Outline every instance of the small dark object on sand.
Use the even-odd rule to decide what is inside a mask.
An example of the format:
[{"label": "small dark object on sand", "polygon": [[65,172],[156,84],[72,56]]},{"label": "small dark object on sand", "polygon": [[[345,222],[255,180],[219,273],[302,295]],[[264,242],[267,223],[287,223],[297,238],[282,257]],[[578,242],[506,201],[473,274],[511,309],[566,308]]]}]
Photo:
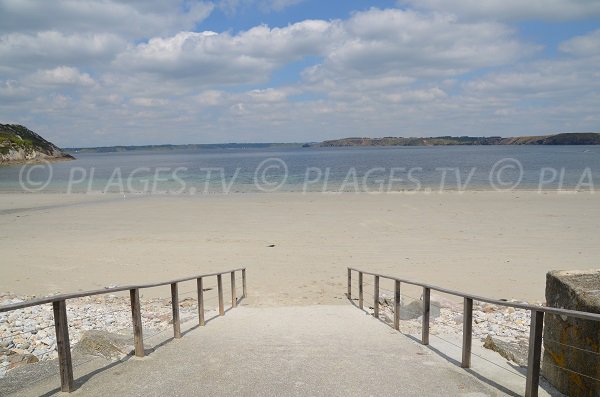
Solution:
[{"label": "small dark object on sand", "polygon": [[267,246],[269,247],[275,247],[275,244],[271,244],[269,245]]}]

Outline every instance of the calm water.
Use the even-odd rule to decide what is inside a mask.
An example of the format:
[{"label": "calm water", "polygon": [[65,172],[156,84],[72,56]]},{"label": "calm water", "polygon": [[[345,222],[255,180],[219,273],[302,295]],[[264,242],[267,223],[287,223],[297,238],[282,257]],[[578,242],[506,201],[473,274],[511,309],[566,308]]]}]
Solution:
[{"label": "calm water", "polygon": [[86,154],[76,153],[77,160],[46,165],[0,166],[0,192],[34,191],[71,193],[98,192],[195,194],[276,191],[385,191],[497,189],[591,190],[600,184],[600,146],[440,146],[434,147],[341,148],[245,149],[208,149],[193,151],[144,151],[123,153]]}]

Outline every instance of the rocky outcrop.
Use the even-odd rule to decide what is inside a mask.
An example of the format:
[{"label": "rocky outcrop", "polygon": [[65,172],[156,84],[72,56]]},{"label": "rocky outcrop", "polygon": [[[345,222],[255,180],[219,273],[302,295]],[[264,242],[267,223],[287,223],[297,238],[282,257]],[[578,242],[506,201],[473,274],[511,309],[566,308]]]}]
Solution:
[{"label": "rocky outcrop", "polygon": [[46,161],[69,160],[74,158],[72,156],[64,152],[59,148],[39,135],[25,127],[20,125],[4,124],[0,124],[0,163],[22,163],[27,162],[48,160]]},{"label": "rocky outcrop", "polygon": [[[600,322],[580,319],[564,316],[546,315],[544,330],[544,353],[542,371],[544,377],[560,391],[570,396],[600,396],[600,382],[594,379],[600,379]],[[590,270],[588,271],[552,271],[547,274],[546,291],[547,306],[596,313],[600,313],[600,270]]]}]

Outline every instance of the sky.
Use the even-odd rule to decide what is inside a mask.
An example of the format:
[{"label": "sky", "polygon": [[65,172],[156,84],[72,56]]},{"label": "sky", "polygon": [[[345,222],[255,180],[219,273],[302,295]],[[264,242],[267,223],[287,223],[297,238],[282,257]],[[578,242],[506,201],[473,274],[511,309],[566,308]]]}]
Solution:
[{"label": "sky", "polygon": [[600,131],[600,0],[331,0],[182,0],[0,0],[0,123],[21,123],[62,147],[125,145],[243,142],[310,142],[344,137],[423,136],[461,135],[482,136],[540,135],[561,132]]}]

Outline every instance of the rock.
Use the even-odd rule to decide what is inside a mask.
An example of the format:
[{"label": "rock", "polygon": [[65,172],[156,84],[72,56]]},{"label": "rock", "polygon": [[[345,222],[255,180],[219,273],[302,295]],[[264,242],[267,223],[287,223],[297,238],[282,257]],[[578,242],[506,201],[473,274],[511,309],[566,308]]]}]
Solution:
[{"label": "rock", "polygon": [[482,311],[485,313],[491,313],[496,311],[497,309],[497,307],[493,305],[489,304],[487,304],[483,306]]},{"label": "rock", "polygon": [[[421,300],[415,300],[407,304],[401,306],[400,313],[400,320],[409,320],[416,319],[422,317],[423,303]],[[432,304],[430,307],[430,319],[436,318],[440,316],[440,308],[437,306]]]},{"label": "rock", "polygon": [[34,334],[37,332],[37,327],[34,325],[25,325],[24,328],[23,332],[25,333],[29,333]]},{"label": "rock", "polygon": [[81,339],[74,349],[80,353],[101,356],[111,360],[118,359],[125,355],[129,354],[132,350],[133,337],[124,335],[111,333],[103,331],[94,331],[87,331],[82,334]]},{"label": "rock", "polygon": [[190,307],[195,306],[195,300],[191,298],[186,298],[180,301],[180,306],[183,307]]},{"label": "rock", "polygon": [[[544,353],[542,371],[545,378],[561,392],[571,396],[585,396],[600,395],[600,383],[588,377],[600,378],[600,361],[597,357],[600,353],[600,322],[583,320],[570,317],[546,314],[545,319],[544,334],[543,338],[544,346]],[[546,300],[548,306],[596,313],[600,313],[600,270],[589,270],[587,271],[552,271],[547,274],[546,285]],[[564,370],[557,367],[564,367],[571,371]]]},{"label": "rock", "polygon": [[432,306],[436,305],[436,306],[457,311],[462,311],[462,304],[460,304],[454,301],[450,300],[443,296],[434,294],[432,293],[430,297],[430,299]]},{"label": "rock", "polygon": [[9,356],[9,363],[8,370],[16,368],[23,365],[35,363],[39,361],[37,357],[31,354],[25,353],[16,353]]},{"label": "rock", "polygon": [[0,348],[0,360],[4,360],[7,357],[11,355],[15,354],[15,352],[11,350],[3,348]]},{"label": "rock", "polygon": [[499,339],[495,338],[488,334],[484,342],[484,347],[498,353],[504,358],[517,364],[522,367],[527,367],[527,343],[523,342],[520,343],[503,341]]}]

